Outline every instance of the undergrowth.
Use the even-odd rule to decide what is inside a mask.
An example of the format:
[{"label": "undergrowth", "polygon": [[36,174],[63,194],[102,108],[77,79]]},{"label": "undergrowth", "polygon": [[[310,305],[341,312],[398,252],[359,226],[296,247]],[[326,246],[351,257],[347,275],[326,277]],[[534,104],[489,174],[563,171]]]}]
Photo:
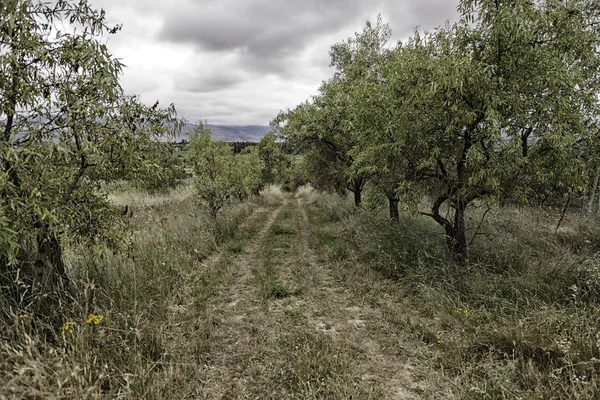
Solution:
[{"label": "undergrowth", "polygon": [[[470,217],[470,261],[464,268],[454,264],[446,249],[442,230],[430,218],[402,213],[399,223],[390,222],[384,214],[354,209],[348,199],[330,195],[321,195],[313,200],[310,212],[316,235],[332,266],[339,275],[374,304],[382,308],[383,315],[395,324],[399,330],[429,349],[420,361],[435,367],[444,378],[431,386],[452,388],[443,398],[501,399],[600,398],[600,227],[600,221],[594,217],[569,214],[560,228],[556,230],[557,215],[547,210],[508,207],[492,209],[481,223],[484,210],[475,210]],[[365,268],[378,274],[368,282]],[[384,299],[381,295],[382,287],[387,289]]]},{"label": "undergrowth", "polygon": [[[227,254],[236,252],[247,237],[236,234],[238,228],[264,200],[256,199],[230,207],[214,219],[197,207],[186,190],[177,190],[171,197],[121,194],[114,201],[128,203],[134,230],[122,251],[116,252],[100,247],[91,248],[71,247],[66,249],[64,257],[70,279],[69,288],[55,295],[60,299],[51,319],[36,313],[26,305],[5,297],[0,297],[0,399],[160,398],[185,397],[189,374],[195,371],[205,349],[209,347],[211,318],[204,305],[221,280],[226,279]],[[203,262],[226,243],[223,260],[213,268],[207,268]],[[175,343],[186,337],[182,329],[195,332],[186,343]],[[197,286],[187,295],[191,278]]]}]

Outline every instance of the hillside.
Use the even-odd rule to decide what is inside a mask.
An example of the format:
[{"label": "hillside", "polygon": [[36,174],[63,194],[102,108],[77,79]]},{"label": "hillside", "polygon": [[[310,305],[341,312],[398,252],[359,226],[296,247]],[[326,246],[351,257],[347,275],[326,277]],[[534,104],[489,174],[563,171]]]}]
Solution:
[{"label": "hillside", "polygon": [[[222,140],[230,142],[259,142],[262,137],[271,130],[271,126],[251,125],[247,126],[229,125],[218,125],[208,124],[207,127],[212,130],[214,140]],[[176,141],[187,140],[189,141],[189,133],[198,125],[196,124],[186,123],[182,130],[181,134],[176,139]]]}]

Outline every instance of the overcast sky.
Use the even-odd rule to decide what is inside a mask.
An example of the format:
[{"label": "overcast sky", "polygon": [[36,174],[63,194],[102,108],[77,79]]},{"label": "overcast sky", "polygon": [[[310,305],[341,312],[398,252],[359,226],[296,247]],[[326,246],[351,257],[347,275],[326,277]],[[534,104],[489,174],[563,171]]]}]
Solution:
[{"label": "overcast sky", "polygon": [[105,9],[109,23],[123,23],[122,31],[108,39],[109,48],[127,67],[121,80],[127,94],[139,94],[144,102],[152,105],[157,99],[164,106],[174,102],[180,116],[191,122],[206,120],[213,124],[267,125],[280,109],[294,106],[315,94],[321,82],[334,74],[329,65],[329,46],[344,40],[363,28],[367,20],[374,21],[379,13],[392,29],[394,41],[406,39],[418,25],[421,29],[430,29],[456,19],[456,0],[297,0],[90,0],[94,7]]}]

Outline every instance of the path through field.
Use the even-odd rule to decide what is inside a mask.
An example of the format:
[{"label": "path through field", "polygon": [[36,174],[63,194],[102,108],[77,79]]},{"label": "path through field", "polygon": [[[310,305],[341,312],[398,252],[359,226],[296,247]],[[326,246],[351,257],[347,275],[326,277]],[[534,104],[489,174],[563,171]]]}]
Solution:
[{"label": "path through field", "polygon": [[[255,233],[230,261],[230,279],[226,279],[207,305],[212,321],[210,344],[202,357],[203,364],[194,396],[209,399],[265,398],[280,399],[335,398],[340,399],[395,398],[404,399],[417,398],[421,389],[413,369],[400,349],[388,347],[382,337],[393,331],[378,311],[365,304],[361,297],[335,278],[328,266],[320,263],[317,255],[320,250],[315,244],[305,206],[301,200],[286,196],[282,204],[275,205],[255,218]],[[208,262],[218,263],[218,257]]]}]

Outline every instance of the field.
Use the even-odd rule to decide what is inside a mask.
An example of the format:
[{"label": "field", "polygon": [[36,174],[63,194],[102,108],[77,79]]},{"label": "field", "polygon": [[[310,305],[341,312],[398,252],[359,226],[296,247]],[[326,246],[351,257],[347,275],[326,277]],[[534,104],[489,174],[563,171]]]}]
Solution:
[{"label": "field", "polygon": [[[374,16],[370,2],[356,2],[352,7],[308,2],[274,8],[284,17],[266,22],[274,9],[258,2],[241,3],[232,12],[192,2],[153,13],[113,4],[114,17],[88,0],[8,0],[0,5],[0,292],[0,399],[600,399],[600,8],[597,0],[469,0],[402,7],[377,5],[395,14],[393,28],[381,14],[350,37],[340,40],[364,16]],[[252,137],[226,139],[261,141],[227,143],[205,117],[228,123],[266,124],[270,127],[246,126]],[[135,22],[122,41],[109,39],[123,30],[120,20]],[[297,95],[312,87],[317,90],[297,106]],[[324,70],[324,45],[330,39],[329,68]],[[425,27],[446,12],[446,24]],[[231,27],[224,39],[211,26]],[[142,85],[120,82],[133,75]],[[173,143],[184,131],[189,140]],[[189,69],[201,60],[202,72]]]},{"label": "field", "polygon": [[[559,230],[555,232],[558,211],[501,208],[491,211],[473,243],[471,259],[467,267],[459,267],[449,259],[439,228],[424,217],[401,215],[400,224],[391,222],[378,212],[356,211],[348,199],[319,193],[305,186],[293,195],[272,187],[255,198],[227,209],[214,221],[194,203],[186,188],[161,196],[118,194],[111,200],[131,206],[134,231],[125,249],[118,253],[72,247],[65,256],[72,286],[62,308],[51,315],[27,315],[3,306],[0,375],[2,399],[125,398],[153,399],[172,398],[372,399],[593,398],[599,396],[600,348],[599,296],[600,292],[600,226],[596,220],[569,213]],[[473,226],[477,227],[478,215],[473,215]]]}]

